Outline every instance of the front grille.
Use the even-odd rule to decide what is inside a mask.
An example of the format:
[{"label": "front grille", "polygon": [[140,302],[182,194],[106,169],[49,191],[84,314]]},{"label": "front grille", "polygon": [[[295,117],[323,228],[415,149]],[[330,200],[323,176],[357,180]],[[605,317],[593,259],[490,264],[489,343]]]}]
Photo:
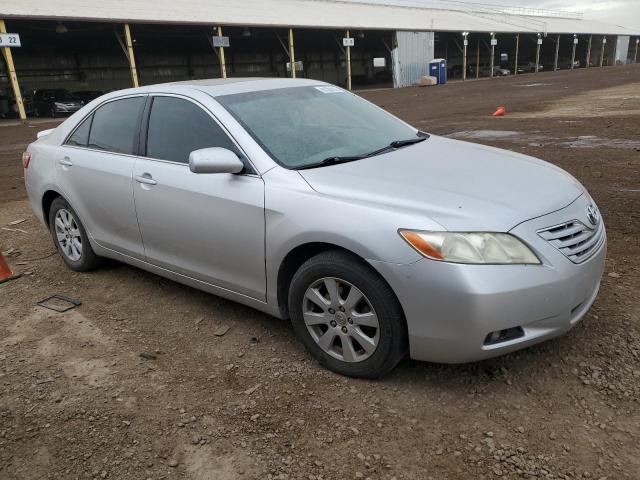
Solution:
[{"label": "front grille", "polygon": [[581,263],[595,253],[604,241],[604,226],[601,220],[596,228],[590,228],[578,220],[573,220],[562,224],[540,230],[537,233],[561,252],[574,263]]}]

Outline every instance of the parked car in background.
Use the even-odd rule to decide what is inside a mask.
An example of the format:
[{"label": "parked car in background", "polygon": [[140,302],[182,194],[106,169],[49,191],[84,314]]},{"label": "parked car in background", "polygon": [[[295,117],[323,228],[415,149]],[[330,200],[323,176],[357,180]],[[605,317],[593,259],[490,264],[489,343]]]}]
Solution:
[{"label": "parked car in background", "polygon": [[295,333],[311,354],[329,369],[346,375],[371,378],[387,374],[407,354],[418,360],[455,363],[479,360],[523,348],[565,333],[583,317],[597,296],[606,255],[606,230],[593,199],[576,179],[558,167],[526,155],[424,133],[349,91],[315,80],[233,78],[156,85],[115,92],[79,112],[53,130],[41,132],[23,155],[25,186],[34,212],[47,227],[63,261],[73,270],[86,271],[98,266],[100,257],[113,258],[258,309],[275,316],[290,319]]},{"label": "parked car in background", "polygon": [[[493,70],[495,76],[507,76],[511,74],[511,70],[507,68],[498,65],[494,65]],[[491,76],[491,65],[483,65],[479,67],[480,76],[487,77]],[[471,71],[475,72],[475,67],[473,67]]]},{"label": "parked car in background", "polygon": [[73,95],[80,98],[84,105],[95,99],[103,95],[106,92],[99,90],[82,90],[78,91],[73,91]]},{"label": "parked car in background", "polygon": [[54,118],[61,115],[67,115],[75,112],[82,108],[83,104],[82,100],[65,89],[39,89],[34,92],[32,105],[33,113],[36,117],[41,117],[48,116]]},{"label": "parked car in background", "polygon": [[[567,58],[559,60],[558,65],[558,69],[570,69],[571,67],[571,59]],[[573,68],[580,68],[581,64],[580,60],[577,59],[573,61]]]},{"label": "parked car in background", "polygon": [[[518,69],[517,70],[518,74],[527,73],[531,73],[536,71],[536,66],[535,62],[531,61],[518,65]],[[543,69],[543,65],[539,63],[538,70],[538,71],[542,71]]]}]

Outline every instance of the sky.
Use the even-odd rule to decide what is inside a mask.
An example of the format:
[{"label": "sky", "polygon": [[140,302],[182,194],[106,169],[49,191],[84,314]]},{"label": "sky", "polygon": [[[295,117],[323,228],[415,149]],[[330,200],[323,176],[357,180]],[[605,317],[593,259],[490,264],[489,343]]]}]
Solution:
[{"label": "sky", "polygon": [[[640,0],[466,0],[471,3],[492,4],[507,6],[519,6],[531,8],[536,8],[578,11],[584,12],[584,18],[594,19],[613,24],[620,25],[640,30]],[[410,3],[423,3],[427,5],[437,4],[439,0],[409,0]],[[390,2],[383,0],[366,0],[381,3],[387,3],[398,2],[403,0],[394,0]]]}]

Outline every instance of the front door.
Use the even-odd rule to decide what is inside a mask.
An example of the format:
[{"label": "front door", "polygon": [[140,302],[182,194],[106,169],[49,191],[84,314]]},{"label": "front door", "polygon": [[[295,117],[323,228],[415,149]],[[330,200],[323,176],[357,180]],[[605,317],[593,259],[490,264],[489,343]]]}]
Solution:
[{"label": "front door", "polygon": [[265,300],[266,285],[265,266],[264,183],[259,176],[248,174],[197,174],[190,171],[187,158],[191,151],[209,147],[223,147],[239,152],[239,150],[210,114],[201,106],[188,99],[174,96],[156,96],[153,100],[148,120],[146,144],[146,155],[137,158],[133,174],[135,203],[147,261],[153,264],[259,300]]}]

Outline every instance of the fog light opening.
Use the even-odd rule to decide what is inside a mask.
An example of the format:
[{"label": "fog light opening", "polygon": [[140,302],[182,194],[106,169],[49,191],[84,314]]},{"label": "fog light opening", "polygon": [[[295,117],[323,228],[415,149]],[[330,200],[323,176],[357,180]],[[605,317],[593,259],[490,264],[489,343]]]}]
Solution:
[{"label": "fog light opening", "polygon": [[484,345],[495,345],[501,343],[519,338],[524,336],[524,331],[522,327],[518,326],[489,333],[485,338]]}]

